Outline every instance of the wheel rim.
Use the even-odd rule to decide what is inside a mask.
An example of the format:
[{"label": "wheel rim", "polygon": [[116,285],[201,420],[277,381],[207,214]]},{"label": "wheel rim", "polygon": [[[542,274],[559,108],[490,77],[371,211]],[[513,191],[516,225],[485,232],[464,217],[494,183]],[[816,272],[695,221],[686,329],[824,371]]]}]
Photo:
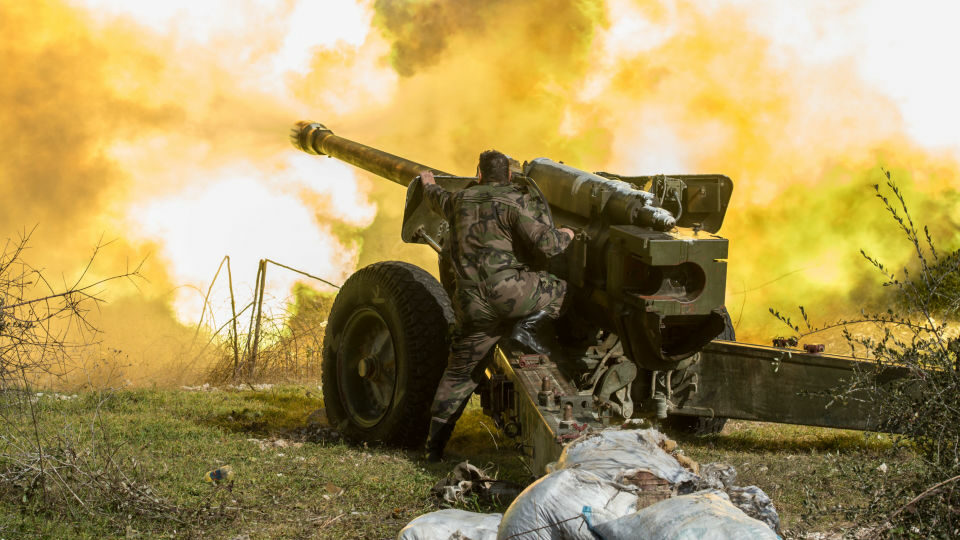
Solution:
[{"label": "wheel rim", "polygon": [[341,400],[351,420],[360,427],[367,428],[375,426],[388,412],[393,401],[396,383],[396,356],[389,328],[383,318],[372,308],[360,308],[351,315],[344,328],[341,344],[337,353],[337,377]]}]

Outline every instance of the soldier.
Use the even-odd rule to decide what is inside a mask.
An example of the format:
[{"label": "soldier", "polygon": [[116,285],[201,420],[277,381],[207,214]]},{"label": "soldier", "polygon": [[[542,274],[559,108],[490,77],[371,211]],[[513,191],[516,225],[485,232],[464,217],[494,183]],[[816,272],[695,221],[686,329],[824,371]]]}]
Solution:
[{"label": "soldier", "polygon": [[431,422],[427,445],[428,460],[440,461],[443,450],[485,367],[481,363],[490,350],[506,332],[504,321],[520,319],[513,328],[511,338],[526,348],[541,354],[549,352],[536,339],[537,328],[541,323],[558,317],[566,290],[564,281],[544,271],[533,272],[516,257],[516,250],[523,248],[551,257],[565,250],[575,234],[569,228],[557,229],[547,222],[538,203],[511,181],[508,157],[498,151],[488,150],[480,154],[478,170],[479,183],[452,194],[436,184],[431,170],[421,174],[426,197],[433,210],[445,218],[450,226],[450,255],[457,282],[452,300],[456,321],[447,368],[444,372],[431,408]]}]

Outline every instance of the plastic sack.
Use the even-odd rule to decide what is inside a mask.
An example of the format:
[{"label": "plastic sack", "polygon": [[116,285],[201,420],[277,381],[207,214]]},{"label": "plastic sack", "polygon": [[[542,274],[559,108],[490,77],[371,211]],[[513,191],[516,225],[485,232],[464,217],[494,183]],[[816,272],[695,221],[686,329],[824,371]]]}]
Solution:
[{"label": "plastic sack", "polygon": [[699,482],[699,477],[686,469],[672,456],[660,447],[666,440],[666,436],[654,429],[641,430],[607,430],[587,435],[572,442],[566,446],[557,462],[551,465],[551,470],[578,468],[592,472],[610,481],[622,483],[624,478],[633,474],[640,470],[647,471],[673,485],[685,482]]},{"label": "plastic sack", "polygon": [[779,531],[780,518],[769,496],[757,486],[740,487],[735,485],[737,473],[735,469],[730,465],[722,463],[711,463],[701,467],[700,474],[704,482],[700,489],[711,488],[725,491],[734,505],[743,511],[749,516],[765,523],[774,531]]},{"label": "plastic sack", "polygon": [[425,514],[413,520],[398,533],[397,540],[496,540],[502,514],[482,514],[453,509],[446,509]]},{"label": "plastic sack", "polygon": [[732,503],[742,510],[748,515],[765,523],[773,530],[779,531],[780,519],[771,500],[768,495],[756,486],[747,486],[745,487],[730,487],[727,492]]},{"label": "plastic sack", "polygon": [[718,462],[714,462],[701,466],[699,473],[704,482],[704,488],[707,487],[720,490],[726,490],[734,486],[737,478],[737,472],[735,468],[729,464]]},{"label": "plastic sack", "polygon": [[436,483],[431,490],[431,494],[450,505],[465,502],[470,496],[476,496],[482,499],[502,498],[509,500],[514,498],[519,494],[521,486],[512,482],[499,481],[489,476],[486,471],[471,464],[467,461],[463,461],[455,466],[451,473]]},{"label": "plastic sack", "polygon": [[[636,507],[637,498],[634,488],[617,484],[589,471],[574,468],[558,470],[538,480],[526,488],[508,508],[501,521],[498,538],[522,540],[551,539],[573,539],[596,540],[587,525],[587,519],[591,519],[593,524],[601,523],[632,513]],[[585,516],[584,507],[589,507],[589,516]]]},{"label": "plastic sack", "polygon": [[750,517],[731,503],[726,494],[716,490],[708,490],[664,500],[627,516],[595,525],[594,528],[599,536],[607,540],[639,538],[669,538],[675,540],[723,540],[734,538],[741,540],[776,540],[780,538],[766,524]]}]

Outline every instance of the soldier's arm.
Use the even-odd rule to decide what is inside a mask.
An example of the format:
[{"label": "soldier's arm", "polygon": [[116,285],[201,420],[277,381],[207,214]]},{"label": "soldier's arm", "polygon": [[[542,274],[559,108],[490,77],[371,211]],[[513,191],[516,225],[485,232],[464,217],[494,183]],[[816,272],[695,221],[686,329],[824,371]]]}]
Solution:
[{"label": "soldier's arm", "polygon": [[523,199],[526,203],[526,209],[533,218],[547,225],[552,225],[545,205],[539,197],[528,196]]},{"label": "soldier's arm", "polygon": [[544,222],[538,212],[523,208],[514,208],[513,229],[527,243],[545,256],[550,257],[560,254],[566,249],[572,239],[572,231],[556,229]]},{"label": "soldier's arm", "polygon": [[440,186],[436,184],[433,175],[431,171],[425,171],[421,174],[424,190],[424,195],[433,211],[448,220],[451,212],[451,194]]}]

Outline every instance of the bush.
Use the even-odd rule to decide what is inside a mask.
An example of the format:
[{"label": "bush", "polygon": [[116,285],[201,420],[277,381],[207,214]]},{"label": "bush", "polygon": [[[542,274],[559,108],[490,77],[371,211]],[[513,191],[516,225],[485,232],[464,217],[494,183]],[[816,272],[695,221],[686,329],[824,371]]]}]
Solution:
[{"label": "bush", "polygon": [[901,191],[887,172],[886,186],[874,185],[875,193],[913,248],[912,264],[897,273],[862,250],[862,255],[884,278],[883,286],[893,288],[899,301],[883,313],[862,313],[857,320],[844,320],[821,327],[810,326],[806,311],[799,309],[806,329],[772,309],[773,314],[792,328],[799,339],[827,329],[841,328],[853,355],[870,359],[833,397],[838,401],[865,400],[872,404],[873,420],[879,431],[895,433],[896,443],[890,451],[897,451],[908,445],[919,459],[919,473],[908,478],[906,484],[882,485],[864,475],[863,487],[874,494],[874,502],[855,516],[867,521],[882,521],[876,532],[893,536],[954,537],[960,535],[960,373],[960,343],[954,319],[960,309],[960,250],[945,254],[938,250],[927,227],[920,234]]},{"label": "bush", "polygon": [[239,355],[233,355],[232,334],[222,339],[214,334],[214,340],[218,347],[220,360],[210,369],[207,378],[211,383],[296,382],[319,381],[322,347],[327,318],[335,295],[319,292],[299,282],[294,287],[293,293],[285,308],[276,312],[265,311],[262,316],[260,334],[255,356],[251,354],[253,340],[251,335],[241,336],[239,340]]},{"label": "bush", "polygon": [[15,241],[8,242],[0,254],[0,500],[20,507],[22,513],[55,516],[67,515],[75,519],[106,517],[117,522],[118,530],[123,530],[124,524],[114,516],[116,510],[161,520],[176,519],[174,506],[157,496],[151,488],[139,480],[135,467],[118,457],[116,449],[120,445],[109,439],[100,421],[99,408],[111,396],[109,391],[96,392],[97,412],[86,427],[60,422],[57,413],[78,396],[52,393],[37,385],[39,381],[54,383],[64,380],[80,354],[97,341],[98,330],[87,316],[103,299],[99,296],[107,282],[123,278],[139,278],[139,267],[122,274],[101,279],[89,279],[91,267],[101,246],[97,246],[79,278],[60,287],[53,286],[40,271],[24,260],[23,255],[28,246],[30,235],[25,234]]}]

